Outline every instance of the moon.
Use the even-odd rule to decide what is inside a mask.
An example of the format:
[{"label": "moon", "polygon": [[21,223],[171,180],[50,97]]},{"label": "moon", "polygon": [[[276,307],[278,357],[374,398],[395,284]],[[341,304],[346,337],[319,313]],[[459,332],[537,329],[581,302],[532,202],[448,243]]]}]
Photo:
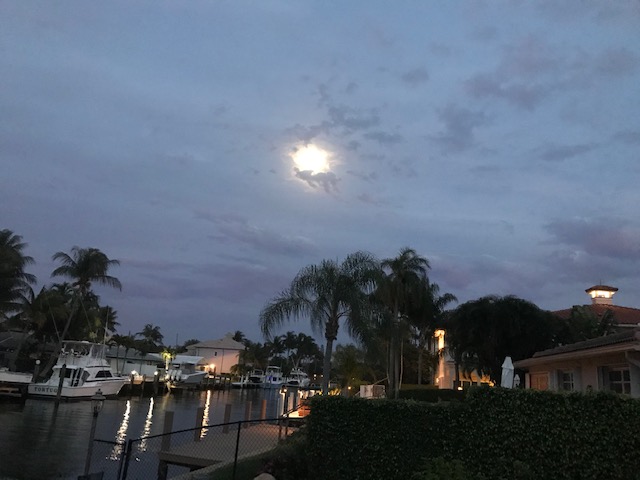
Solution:
[{"label": "moon", "polygon": [[291,156],[298,171],[309,171],[313,174],[330,171],[329,157],[329,153],[326,151],[312,144],[298,148]]}]

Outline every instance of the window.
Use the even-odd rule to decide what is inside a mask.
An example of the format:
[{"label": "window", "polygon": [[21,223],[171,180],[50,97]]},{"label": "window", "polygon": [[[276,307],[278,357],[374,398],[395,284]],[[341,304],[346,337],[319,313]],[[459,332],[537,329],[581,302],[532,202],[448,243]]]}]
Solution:
[{"label": "window", "polygon": [[608,371],[609,389],[617,393],[624,394],[631,394],[631,386],[630,373],[629,369],[624,367],[618,368],[610,368]]},{"label": "window", "polygon": [[105,378],[112,377],[112,376],[111,372],[107,370],[102,370],[104,371],[98,371],[96,374],[96,378]]},{"label": "window", "polygon": [[532,373],[530,376],[530,388],[537,390],[548,390],[549,378],[548,373]]},{"label": "window", "polygon": [[575,388],[574,376],[574,372],[570,371],[562,371],[559,376],[560,382],[559,386],[561,390],[568,391],[573,391]]}]

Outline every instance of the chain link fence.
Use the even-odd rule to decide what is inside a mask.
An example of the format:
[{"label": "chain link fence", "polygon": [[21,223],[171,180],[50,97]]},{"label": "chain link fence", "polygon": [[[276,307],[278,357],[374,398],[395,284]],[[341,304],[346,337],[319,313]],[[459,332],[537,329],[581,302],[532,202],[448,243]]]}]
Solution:
[{"label": "chain link fence", "polygon": [[237,461],[261,455],[275,448],[280,442],[297,429],[297,422],[284,417],[280,418],[239,421],[214,425],[206,425],[188,429],[131,439],[123,443],[94,440],[91,468],[91,472],[101,472],[84,477],[88,480],[189,480],[214,478],[214,471],[225,471],[224,478],[242,480],[236,471]]}]

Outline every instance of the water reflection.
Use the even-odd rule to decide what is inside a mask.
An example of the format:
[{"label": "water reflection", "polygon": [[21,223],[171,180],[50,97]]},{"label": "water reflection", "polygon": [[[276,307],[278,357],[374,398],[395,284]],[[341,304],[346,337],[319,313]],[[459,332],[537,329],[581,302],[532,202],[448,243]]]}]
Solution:
[{"label": "water reflection", "polygon": [[131,409],[131,401],[127,399],[125,411],[123,415],[123,418],[117,431],[115,436],[115,440],[116,444],[113,448],[109,457],[110,460],[118,460],[120,455],[122,452],[127,433],[128,428]]},{"label": "water reflection", "polygon": [[[209,425],[209,412],[211,400],[211,390],[206,391],[206,397],[202,421],[202,425]],[[209,429],[203,428],[200,431],[200,437],[201,439],[205,437],[208,430]]]},{"label": "water reflection", "polygon": [[141,436],[141,437],[145,437],[140,443],[139,447],[139,451],[146,451],[147,447],[147,439],[146,437],[150,435],[151,431],[154,405],[154,397],[150,398],[149,406],[146,417],[143,430]]}]

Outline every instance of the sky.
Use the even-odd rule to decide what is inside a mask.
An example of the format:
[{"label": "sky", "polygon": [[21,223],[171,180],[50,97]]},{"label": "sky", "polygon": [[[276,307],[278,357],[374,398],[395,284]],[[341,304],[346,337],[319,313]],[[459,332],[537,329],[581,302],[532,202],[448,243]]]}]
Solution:
[{"label": "sky", "polygon": [[[488,295],[515,295],[550,310],[590,303],[585,289],[598,283],[619,287],[614,304],[640,308],[640,7],[636,1],[340,1],[42,1],[0,0],[0,225],[23,237],[41,287],[63,279],[51,278],[53,254],[76,246],[97,248],[121,263],[110,272],[122,282],[122,291],[96,287],[102,302],[118,311],[119,333],[137,333],[148,323],[160,327],[167,344],[193,339],[210,340],[240,329],[253,341],[263,341],[258,322],[260,310],[306,266],[362,250],[384,259],[409,246],[430,261],[429,278],[464,302]],[[308,321],[299,321],[281,329],[309,332]]]}]

